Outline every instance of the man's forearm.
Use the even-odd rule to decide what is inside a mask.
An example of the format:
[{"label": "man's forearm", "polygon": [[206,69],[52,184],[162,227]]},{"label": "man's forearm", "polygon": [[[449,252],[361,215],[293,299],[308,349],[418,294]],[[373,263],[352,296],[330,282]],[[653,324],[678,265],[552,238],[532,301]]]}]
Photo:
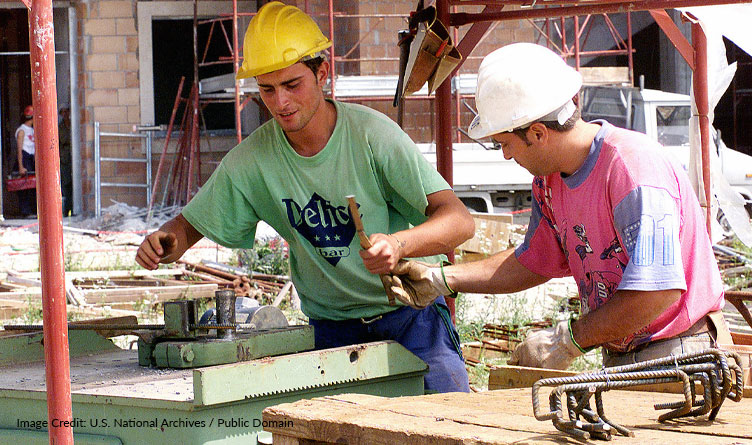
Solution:
[{"label": "man's forearm", "polygon": [[612,299],[596,310],[583,316],[577,321],[572,323],[572,333],[577,344],[584,348],[601,345],[611,341],[618,340],[634,333],[651,323],[681,297],[681,290],[648,291],[618,291]]},{"label": "man's forearm", "polygon": [[398,232],[392,235],[399,241],[402,257],[407,258],[426,256],[451,252],[460,244],[473,236],[475,229],[474,221],[462,203],[453,194],[452,190],[445,190],[429,196],[428,219],[423,223],[410,229]]},{"label": "man's forearm", "polygon": [[175,234],[177,241],[177,246],[175,252],[164,258],[162,262],[170,263],[179,260],[185,252],[203,237],[181,214],[164,224],[159,230],[169,233]]},{"label": "man's forearm", "polygon": [[444,269],[447,281],[452,290],[459,292],[482,293],[497,293],[501,294],[521,291],[546,282],[549,278],[537,274],[524,267],[517,259],[514,253],[514,249],[509,249],[483,260],[458,264]]}]

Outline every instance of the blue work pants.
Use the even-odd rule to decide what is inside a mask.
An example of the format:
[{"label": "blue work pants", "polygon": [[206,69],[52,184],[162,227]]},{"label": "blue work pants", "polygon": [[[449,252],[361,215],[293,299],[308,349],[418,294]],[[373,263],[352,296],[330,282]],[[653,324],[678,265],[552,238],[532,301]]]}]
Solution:
[{"label": "blue work pants", "polygon": [[461,353],[458,334],[449,317],[449,312],[443,297],[439,297],[434,304],[422,310],[418,310],[405,306],[391,312],[369,319],[353,319],[337,321],[309,319],[310,324],[314,327],[316,349],[325,349],[375,341],[392,340],[396,341],[428,364],[429,370],[424,378],[426,392],[470,392],[468,376]]}]

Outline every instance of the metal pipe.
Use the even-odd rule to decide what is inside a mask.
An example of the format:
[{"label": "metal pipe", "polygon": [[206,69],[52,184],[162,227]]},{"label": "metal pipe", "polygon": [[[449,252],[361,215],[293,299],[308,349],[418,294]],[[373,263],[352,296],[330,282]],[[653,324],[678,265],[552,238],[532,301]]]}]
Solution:
[{"label": "metal pipe", "polygon": [[153,132],[147,129],[146,148],[146,202],[149,203],[151,202],[152,182],[152,138]]},{"label": "metal pipe", "polygon": [[100,122],[94,122],[94,153],[95,163],[95,185],[94,189],[95,197],[95,215],[98,219],[101,215],[101,177],[100,154]]},{"label": "metal pipe", "polygon": [[55,72],[53,9],[51,0],[32,0],[28,17],[35,134],[35,169],[37,177],[37,208],[39,222],[40,260],[44,328],[43,333],[47,397],[48,429],[50,444],[74,444],[71,424],[60,422],[72,420],[72,410],[64,267],[62,224],[62,201],[60,183],[60,167],[57,116],[57,98]]},{"label": "metal pipe", "polygon": [[[455,127],[456,140],[458,143],[462,141],[462,133],[461,128],[462,124],[461,119],[461,96],[459,84],[455,90],[454,98],[455,112],[455,121],[456,129]],[[453,39],[455,43],[459,42],[459,30],[455,27],[453,30]],[[453,12],[457,12],[457,6],[453,7]],[[449,76],[453,78],[455,76]]]},{"label": "metal pipe", "polygon": [[[235,306],[236,296],[234,290],[220,290],[215,292],[216,322],[219,325],[234,325],[236,321],[235,318]],[[234,337],[234,331],[227,329],[216,332],[219,339],[230,339]]]},{"label": "metal pipe", "polygon": [[478,13],[460,13],[452,14],[450,25],[455,26],[461,26],[473,23],[489,21],[526,19],[531,18],[548,18],[595,14],[632,12],[656,9],[670,9],[684,7],[749,3],[749,0],[644,0],[646,1],[621,2],[552,8],[546,8],[526,9],[500,12]]},{"label": "metal pipe", "polygon": [[626,15],[627,29],[627,44],[628,66],[628,75],[630,85],[634,86],[633,46],[632,35],[631,13],[627,11]]},{"label": "metal pipe", "polygon": [[72,187],[73,201],[72,206],[73,214],[81,214],[82,210],[81,147],[79,100],[78,67],[78,47],[77,43],[78,27],[76,8],[72,6],[68,8],[69,46],[70,88],[70,104],[71,138]]},{"label": "metal pipe", "polygon": [[[233,1],[232,25],[233,43],[232,53],[233,63],[233,72],[236,77],[239,68],[239,54],[237,21],[238,15],[237,1]],[[234,111],[236,134],[237,143],[240,143],[242,139],[242,128],[240,112],[242,107],[240,101],[240,91],[239,80],[235,77],[234,82]]]},{"label": "metal pipe", "polygon": [[156,175],[152,190],[148,208],[151,211],[155,197],[157,193],[157,189],[163,169],[165,156],[167,152],[173,128],[175,117],[182,98],[182,90],[184,83],[185,77],[181,76],[176,97],[172,111],[166,135],[162,153],[161,153]]},{"label": "metal pipe", "polygon": [[[451,80],[453,76],[448,76],[437,89],[435,94],[436,98],[435,104],[436,108],[436,139],[437,169],[452,188],[453,184],[453,168],[452,135],[453,131],[452,114]],[[449,23],[450,13],[448,0],[438,0],[436,3],[437,19],[443,23]],[[449,309],[452,320],[454,321],[455,313],[455,304],[454,299],[448,298],[446,302]],[[447,252],[448,259],[453,262],[454,256],[453,252]]]},{"label": "metal pipe", "polygon": [[[4,176],[4,172],[2,168],[2,162],[0,162],[0,221],[4,221],[4,211],[3,207],[4,199],[3,201],[4,191],[4,181],[2,176]],[[3,150],[2,137],[0,137],[0,160],[4,159]],[[2,107],[0,107],[0,122],[4,121],[3,120]],[[0,91],[3,91],[3,86],[2,79],[0,79]]]},{"label": "metal pipe", "polygon": [[695,51],[695,66],[693,80],[693,89],[697,110],[697,115],[699,122],[702,160],[702,170],[706,216],[706,223],[708,235],[710,236],[712,219],[710,163],[710,135],[709,112],[707,50],[707,39],[699,22],[695,21],[692,24],[692,40]]},{"label": "metal pipe", "polygon": [[330,47],[331,69],[331,97],[334,101],[336,98],[336,60],[335,55],[334,32],[334,16],[333,12],[334,8],[333,4],[333,0],[328,0],[329,14],[329,37],[332,42],[332,46]]},{"label": "metal pipe", "polygon": [[573,17],[574,23],[574,50],[575,64],[575,68],[578,72],[580,69],[580,28],[579,19],[578,15]]}]

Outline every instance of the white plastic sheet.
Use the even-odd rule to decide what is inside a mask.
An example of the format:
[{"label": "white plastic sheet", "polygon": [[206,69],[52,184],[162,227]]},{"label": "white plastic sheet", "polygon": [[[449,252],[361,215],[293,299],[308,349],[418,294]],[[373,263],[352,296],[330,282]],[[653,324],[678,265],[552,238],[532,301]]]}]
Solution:
[{"label": "white plastic sheet", "polygon": [[[746,52],[752,55],[752,35],[749,31],[749,25],[752,21],[752,5],[723,5],[721,6],[685,8],[680,10],[690,13],[699,20],[707,39],[708,53],[708,78],[709,120],[711,127],[714,119],[714,110],[718,102],[730,84],[736,71],[736,63],[728,65],[725,47],[722,37],[726,37]],[[712,196],[711,209],[712,215],[717,215],[719,206],[731,227],[745,245],[752,246],[752,226],[748,215],[744,207],[745,202],[739,193],[733,190],[722,173],[720,162],[716,150],[710,149]],[[690,120],[690,156],[689,175],[701,204],[705,205],[705,198],[703,193],[699,121],[693,91],[692,96],[692,106],[693,116]],[[713,222],[711,239],[716,242],[722,237],[720,226],[713,217]],[[710,134],[711,142],[714,135]]]}]

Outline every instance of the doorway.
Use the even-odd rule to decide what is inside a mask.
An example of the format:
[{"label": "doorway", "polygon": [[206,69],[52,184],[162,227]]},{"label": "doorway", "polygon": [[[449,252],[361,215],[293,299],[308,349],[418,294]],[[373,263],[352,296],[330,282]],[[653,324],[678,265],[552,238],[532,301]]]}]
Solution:
[{"label": "doorway", "polygon": [[[32,103],[32,92],[29,45],[28,10],[19,2],[20,7],[0,7],[0,27],[3,31],[0,40],[0,172],[2,180],[2,192],[0,196],[0,217],[8,219],[17,217],[21,214],[18,201],[18,193],[6,191],[5,180],[17,169],[17,146],[14,134],[21,123],[23,108]],[[58,108],[70,107],[71,87],[70,77],[69,36],[69,8],[53,8],[53,20],[55,40],[56,79]]]}]

